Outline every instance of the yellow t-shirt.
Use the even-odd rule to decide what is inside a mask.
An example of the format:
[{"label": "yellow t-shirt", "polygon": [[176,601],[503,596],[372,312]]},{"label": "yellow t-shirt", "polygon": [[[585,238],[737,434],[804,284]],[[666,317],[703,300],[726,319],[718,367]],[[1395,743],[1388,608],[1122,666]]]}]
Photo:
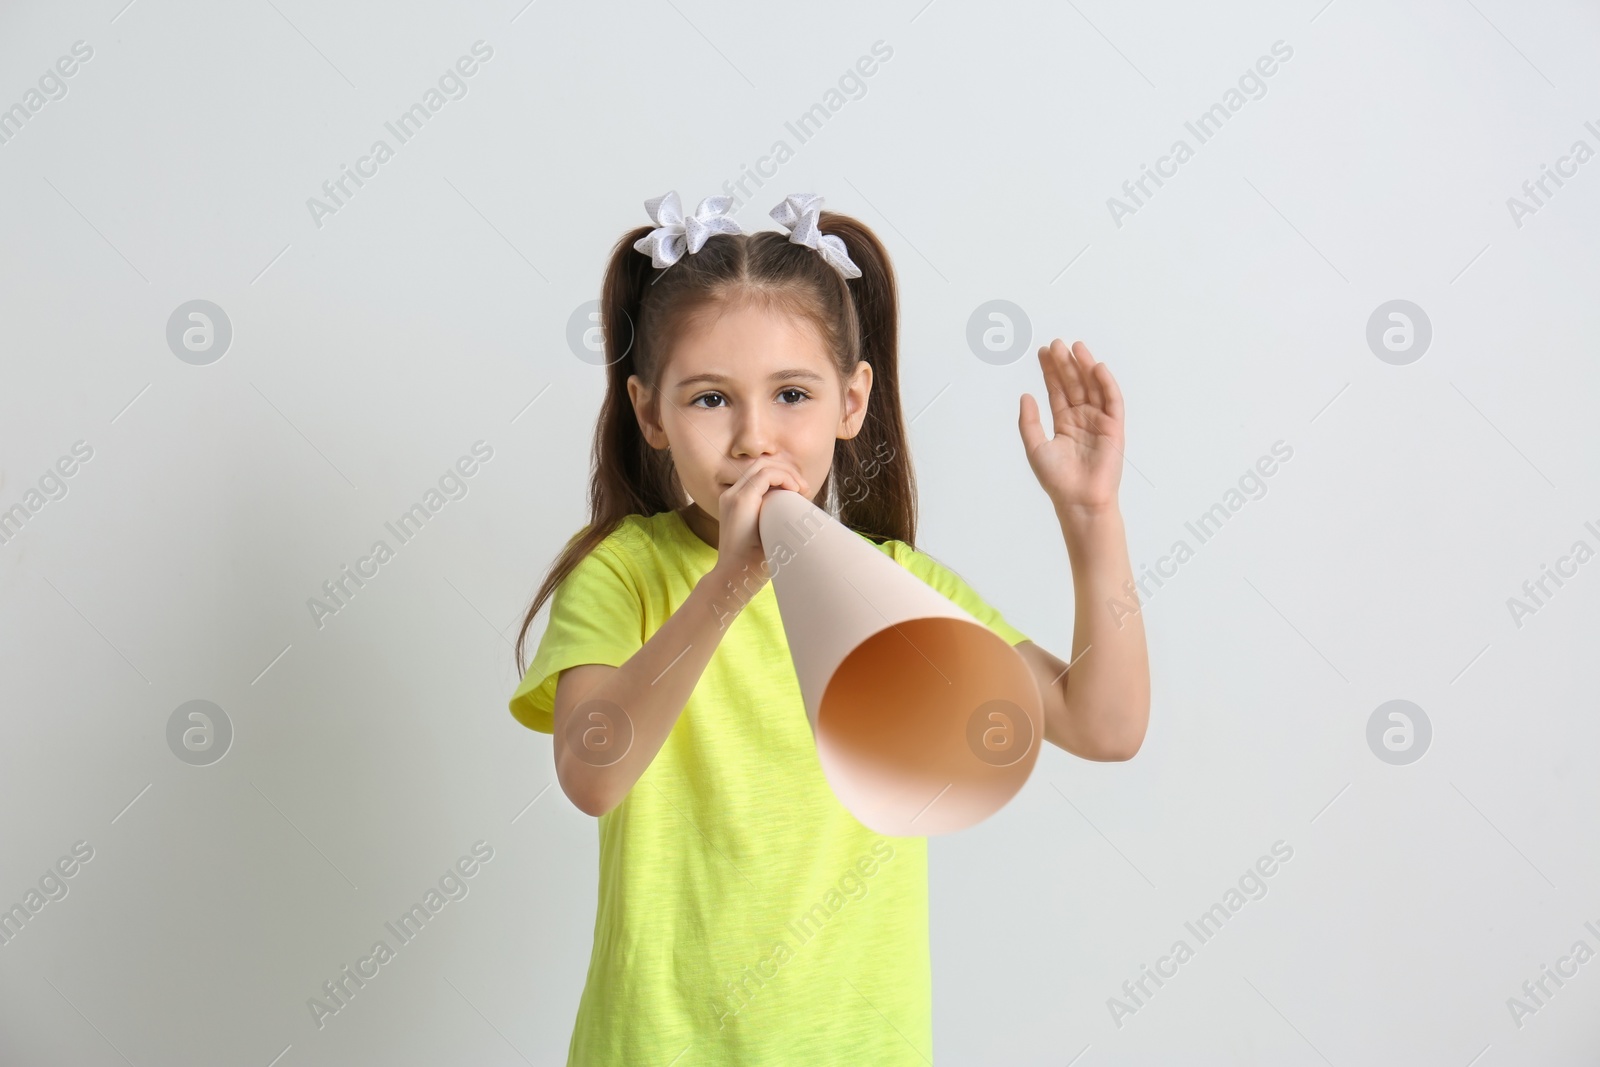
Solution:
[{"label": "yellow t-shirt", "polygon": [[[865,1063],[880,1067],[925,1067],[933,1059],[926,837],[885,837],[866,828],[841,805],[823,776],[771,582],[750,598],[727,630],[660,751],[623,800],[597,820],[600,840],[598,898],[591,959],[569,1047],[568,1067],[607,1067]],[[621,666],[671,616],[719,556],[673,510],[650,516],[630,515],[557,586],[538,651],[509,703],[516,719],[533,730],[552,733],[554,691],[560,670],[587,662]],[[954,573],[901,541],[876,546],[1013,645],[1027,640]]]}]

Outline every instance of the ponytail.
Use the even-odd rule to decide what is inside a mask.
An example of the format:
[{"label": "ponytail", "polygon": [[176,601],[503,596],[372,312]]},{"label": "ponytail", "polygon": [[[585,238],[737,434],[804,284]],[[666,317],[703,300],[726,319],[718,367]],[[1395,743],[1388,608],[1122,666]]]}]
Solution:
[{"label": "ponytail", "polygon": [[876,540],[895,539],[914,546],[916,519],[915,481],[902,413],[898,367],[898,294],[889,254],[869,227],[849,216],[825,211],[819,215],[819,231],[840,237],[862,276],[845,282],[855,311],[859,341],[859,357],[871,365],[873,377],[866,416],[855,438],[838,442],[829,480],[842,524]]}]

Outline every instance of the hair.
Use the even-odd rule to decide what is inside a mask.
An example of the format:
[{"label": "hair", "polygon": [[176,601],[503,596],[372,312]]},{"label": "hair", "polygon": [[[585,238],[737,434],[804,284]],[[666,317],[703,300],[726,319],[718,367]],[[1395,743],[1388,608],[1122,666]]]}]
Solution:
[{"label": "hair", "polygon": [[653,231],[648,225],[626,232],[612,249],[603,282],[600,319],[606,357],[606,391],[592,443],[588,525],[571,538],[549,569],[525,617],[515,647],[519,675],[523,670],[523,650],[533,619],[564,578],[631,513],[646,516],[677,508],[687,499],[669,454],[651,446],[642,434],[626,385],[635,373],[655,392],[673,346],[706,313],[753,305],[782,310],[812,323],[833,357],[841,382],[865,359],[873,375],[866,414],[856,437],[835,441],[834,459],[820,497],[843,525],[875,541],[899,540],[915,548],[916,492],[899,395],[897,286],[888,253],[869,227],[851,216],[822,210],[818,230],[841,239],[862,276],[847,280],[816,251],[777,231],[711,235],[697,253],[684,253],[674,264],[658,270],[633,244]]}]

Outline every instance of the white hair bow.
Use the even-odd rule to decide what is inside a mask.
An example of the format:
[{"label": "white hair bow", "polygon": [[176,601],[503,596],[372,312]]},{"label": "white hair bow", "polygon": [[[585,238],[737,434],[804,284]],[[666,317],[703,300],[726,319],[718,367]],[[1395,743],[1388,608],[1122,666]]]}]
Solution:
[{"label": "white hair bow", "polygon": [[664,268],[677,262],[685,252],[697,253],[712,234],[738,234],[742,232],[736,220],[725,215],[733,201],[730,196],[714,196],[703,199],[692,216],[684,217],[676,190],[645,201],[646,210],[657,228],[633,244],[636,251],[650,254],[653,268]]},{"label": "white hair bow", "polygon": [[824,201],[820,195],[809,193],[789,194],[780,204],[769,212],[770,217],[790,231],[789,241],[813,248],[847,279],[861,277],[861,271],[849,257],[846,246],[839,236],[821,234],[818,228],[818,218]]}]

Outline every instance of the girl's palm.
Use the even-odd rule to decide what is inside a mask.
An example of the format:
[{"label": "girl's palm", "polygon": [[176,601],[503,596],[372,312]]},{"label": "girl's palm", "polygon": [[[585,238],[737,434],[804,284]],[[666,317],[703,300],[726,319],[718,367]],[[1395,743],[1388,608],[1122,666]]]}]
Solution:
[{"label": "girl's palm", "polygon": [[1086,345],[1078,340],[1069,348],[1059,337],[1038,351],[1052,411],[1054,436],[1046,438],[1033,395],[1022,394],[1019,427],[1031,469],[1058,509],[1073,508],[1091,511],[1114,506],[1120,481],[1124,441],[1124,410],[1121,392],[1105,364],[1096,362]]}]

